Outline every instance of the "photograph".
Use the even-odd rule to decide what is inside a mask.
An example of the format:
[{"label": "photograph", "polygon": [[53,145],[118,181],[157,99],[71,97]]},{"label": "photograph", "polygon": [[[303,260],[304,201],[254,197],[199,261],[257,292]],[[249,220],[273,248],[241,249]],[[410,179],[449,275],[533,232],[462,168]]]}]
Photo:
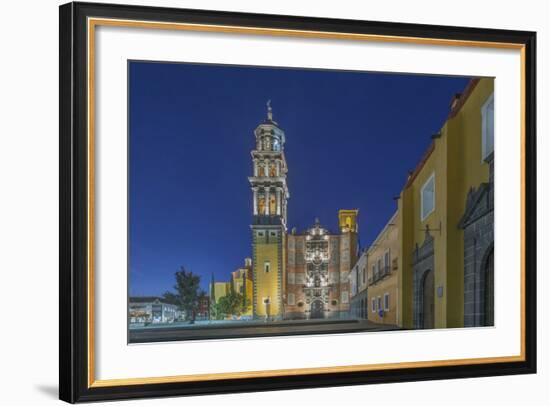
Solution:
[{"label": "photograph", "polygon": [[494,78],[381,72],[135,60],[128,60],[128,298],[128,344],[138,343],[273,336],[480,327],[494,327]]},{"label": "photograph", "polygon": [[[59,399],[76,402],[305,389],[523,374],[537,372],[537,248],[536,32],[512,21],[503,28],[488,26],[482,20],[453,20],[443,12],[430,21],[371,14],[295,14],[173,7],[76,2],[59,6]],[[425,399],[425,389],[419,390],[412,398]]]}]

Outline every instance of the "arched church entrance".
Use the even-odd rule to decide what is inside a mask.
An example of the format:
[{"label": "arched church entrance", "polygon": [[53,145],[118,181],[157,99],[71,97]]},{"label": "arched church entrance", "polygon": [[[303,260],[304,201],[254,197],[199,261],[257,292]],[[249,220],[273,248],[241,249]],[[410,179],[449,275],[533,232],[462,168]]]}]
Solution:
[{"label": "arched church entrance", "polygon": [[324,305],[322,301],[323,300],[316,300],[311,303],[311,307],[310,318],[313,319],[319,319],[324,317]]}]

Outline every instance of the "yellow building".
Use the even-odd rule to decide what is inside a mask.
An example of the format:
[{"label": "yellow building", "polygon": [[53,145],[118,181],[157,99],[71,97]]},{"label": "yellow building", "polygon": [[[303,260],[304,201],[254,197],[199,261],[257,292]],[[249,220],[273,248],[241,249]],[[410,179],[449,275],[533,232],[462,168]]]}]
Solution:
[{"label": "yellow building", "polygon": [[437,328],[492,324],[493,286],[493,148],[494,141],[493,118],[493,98],[494,80],[489,78],[472,80],[463,93],[453,99],[449,116],[439,133],[433,136],[433,141],[422,160],[409,178],[400,195],[397,220],[400,236],[401,254],[398,261],[399,276],[398,283],[401,298],[398,310],[402,318],[403,326],[410,328]]},{"label": "yellow building", "polygon": [[253,168],[253,174],[249,179],[252,192],[253,210],[252,230],[253,270],[253,315],[257,318],[282,319],[284,314],[284,288],[286,284],[287,205],[287,201],[290,196],[286,179],[288,171],[284,152],[285,136],[284,132],[273,119],[272,109],[268,101],[267,117],[254,131],[256,147],[251,152]]},{"label": "yellow building", "polygon": [[214,282],[209,285],[211,301],[213,303],[218,303],[219,300],[223,297],[227,295],[231,292],[231,283],[229,282]]},{"label": "yellow building", "polygon": [[339,225],[340,229],[342,233],[350,232],[357,233],[358,231],[358,226],[357,221],[359,210],[357,209],[340,209],[338,213]]},{"label": "yellow building", "polygon": [[367,292],[367,301],[368,305],[367,316],[368,320],[382,324],[397,325],[401,324],[398,303],[398,265],[400,254],[400,248],[399,229],[397,220],[398,214],[397,211],[391,218],[366,252],[366,261],[367,281],[368,285]]},{"label": "yellow building", "polygon": [[243,297],[243,311],[242,315],[247,316],[252,316],[253,289],[252,268],[252,262],[251,258],[245,258],[245,262],[244,267],[238,269],[232,273],[231,283],[233,291],[242,295]]}]

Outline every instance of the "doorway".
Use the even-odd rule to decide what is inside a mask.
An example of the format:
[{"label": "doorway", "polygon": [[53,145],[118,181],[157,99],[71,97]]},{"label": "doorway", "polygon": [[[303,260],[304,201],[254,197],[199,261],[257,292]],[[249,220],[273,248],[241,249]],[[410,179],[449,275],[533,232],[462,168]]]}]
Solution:
[{"label": "doorway", "polygon": [[430,270],[426,272],[423,280],[422,291],[422,328],[426,329],[430,329],[434,328],[434,271]]}]

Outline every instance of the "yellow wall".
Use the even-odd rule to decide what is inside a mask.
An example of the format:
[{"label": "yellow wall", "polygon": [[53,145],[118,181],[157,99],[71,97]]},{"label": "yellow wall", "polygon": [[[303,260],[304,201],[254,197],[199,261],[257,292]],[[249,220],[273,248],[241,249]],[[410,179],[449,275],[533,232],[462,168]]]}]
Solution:
[{"label": "yellow wall", "polygon": [[[279,283],[279,270],[280,268],[279,259],[283,257],[282,244],[278,238],[268,237],[261,237],[255,236],[253,270],[254,268],[254,285],[256,290],[255,309],[256,316],[266,316],[266,307],[263,301],[266,297],[270,297],[270,303],[269,316],[281,316],[282,310],[282,304],[281,302],[282,294]],[[267,260],[270,264],[270,270],[267,274],[264,270],[264,265]],[[268,229],[266,233],[270,233]],[[283,231],[278,230],[279,233]]]},{"label": "yellow wall", "polygon": [[[399,203],[399,221],[402,232],[401,241],[403,254],[400,263],[400,278],[399,285],[401,289],[403,321],[405,327],[412,327],[413,311],[412,288],[412,255],[416,245],[421,246],[424,241],[426,224],[428,225],[434,238],[434,263],[435,279],[434,288],[443,287],[443,297],[435,297],[435,327],[463,327],[464,297],[463,281],[464,259],[463,230],[458,227],[459,221],[464,213],[467,194],[471,187],[477,188],[483,182],[488,182],[489,176],[488,164],[481,160],[481,107],[492,93],[494,84],[493,79],[481,79],[455,116],[448,119],[440,132],[441,137],[434,139],[434,149],[419,171],[413,175],[414,179],[411,184],[402,191]],[[435,174],[435,209],[425,220],[421,220],[420,190],[432,173]]]},{"label": "yellow wall", "polygon": [[[394,325],[402,325],[398,304],[400,298],[398,296],[398,289],[399,283],[398,276],[400,253],[399,225],[397,216],[394,216],[372,245],[367,251],[367,257],[368,309],[367,314],[369,320],[378,323]],[[384,255],[389,250],[390,254],[390,274],[382,279],[374,283],[370,282],[373,277],[372,267],[380,259],[384,265]],[[377,306],[375,312],[372,312],[372,299],[381,298],[382,309],[384,306],[384,295],[389,293],[389,311],[385,311],[383,318],[380,318]],[[394,260],[396,260],[397,269],[394,269]]]},{"label": "yellow wall", "polygon": [[[246,303],[247,307],[246,311],[241,314],[245,315],[252,315],[253,290],[253,282],[251,278],[247,278],[246,277],[247,273],[252,271],[245,268],[241,268],[234,272],[232,278],[233,290],[237,293],[242,294],[246,299]],[[246,292],[241,292],[241,288],[243,287],[244,281],[245,277],[246,279]]]},{"label": "yellow wall", "polygon": [[400,326],[407,328],[413,328],[413,309],[412,305],[413,295],[412,297],[413,276],[410,264],[413,262],[412,249],[409,248],[414,246],[414,237],[413,214],[412,216],[413,206],[412,202],[413,194],[410,189],[404,189],[398,202],[397,223],[400,231],[399,235],[400,249],[401,252],[398,258],[398,276],[399,302]]},{"label": "yellow wall", "polygon": [[[219,299],[225,296],[229,293],[231,289],[231,285],[230,282],[215,282],[214,285],[214,296],[216,304],[219,300]],[[212,292],[212,284],[210,284],[210,292]]]}]

